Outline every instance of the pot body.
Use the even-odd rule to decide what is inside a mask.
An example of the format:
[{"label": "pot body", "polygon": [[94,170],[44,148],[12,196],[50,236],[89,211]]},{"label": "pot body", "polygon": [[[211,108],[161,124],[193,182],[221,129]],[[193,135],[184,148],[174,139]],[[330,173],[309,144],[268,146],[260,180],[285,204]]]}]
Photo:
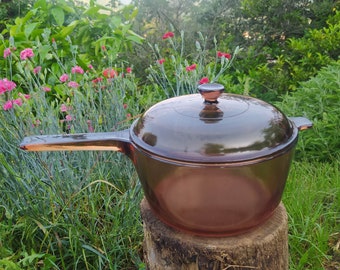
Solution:
[{"label": "pot body", "polygon": [[134,163],[146,197],[152,209],[161,220],[173,227],[195,234],[212,236],[231,235],[244,232],[264,222],[273,212],[281,200],[299,130],[311,127],[311,123],[301,118],[288,119],[281,111],[269,104],[251,97],[231,94],[222,94],[224,86],[216,84],[206,84],[199,87],[201,95],[197,94],[175,97],[156,104],[150,108],[127,130],[103,133],[31,136],[24,139],[20,147],[26,151],[100,150],[119,151],[127,155]]},{"label": "pot body", "polygon": [[160,159],[136,148],[134,152],[135,165],[147,200],[155,214],[164,222],[172,227],[192,234],[210,236],[225,236],[243,233],[264,222],[273,212],[280,202],[288,174],[293,154],[293,148],[278,156],[262,161],[249,164],[216,164],[212,165],[202,164],[188,164]]}]

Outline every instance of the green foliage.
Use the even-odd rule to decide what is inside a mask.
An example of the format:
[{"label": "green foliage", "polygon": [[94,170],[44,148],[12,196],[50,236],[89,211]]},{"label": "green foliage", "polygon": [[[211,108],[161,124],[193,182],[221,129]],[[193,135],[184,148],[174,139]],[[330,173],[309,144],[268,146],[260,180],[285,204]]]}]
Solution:
[{"label": "green foliage", "polygon": [[[288,51],[291,52],[287,54],[286,61],[289,65],[289,71],[292,83],[297,84],[295,82],[304,81],[310,77],[315,75],[320,68],[327,65],[333,60],[338,60],[340,53],[340,12],[337,12],[329,21],[328,26],[319,30],[310,30],[302,39],[290,39],[288,45]],[[336,23],[331,23],[332,20]]]},{"label": "green foliage", "polygon": [[[43,39],[41,43],[35,43],[30,54],[23,58],[19,55],[22,51],[14,49],[16,45],[14,39],[7,40],[3,39],[3,44],[11,43],[11,52],[2,60],[5,68],[1,71],[17,85],[14,89],[4,91],[5,79],[1,79],[1,89],[0,102],[2,106],[9,103],[10,107],[0,109],[0,141],[2,145],[2,151],[0,155],[0,185],[4,191],[0,196],[0,252],[0,265],[9,269],[119,269],[132,267],[141,263],[140,254],[141,229],[137,205],[141,199],[142,193],[130,161],[120,154],[109,152],[35,153],[29,154],[19,150],[18,146],[24,135],[108,131],[129,127],[131,120],[143,109],[133,102],[139,95],[135,76],[132,71],[126,71],[126,66],[116,63],[114,71],[109,57],[97,68],[87,67],[84,71],[77,60],[81,58],[76,47],[68,37],[71,50],[69,54],[50,39],[51,30],[47,27],[39,37]],[[112,51],[107,49],[102,54],[108,54]],[[104,67],[108,68],[105,73],[101,71]],[[66,75],[67,79],[61,80],[62,75]],[[70,59],[69,63],[63,59]]]},{"label": "green foliage", "polygon": [[[113,65],[119,56],[119,54],[129,51],[133,43],[141,43],[143,39],[131,30],[133,20],[137,14],[137,10],[132,6],[126,6],[117,11],[98,5],[91,1],[91,6],[87,8],[81,7],[76,8],[73,1],[60,1],[51,2],[44,0],[37,0],[33,8],[23,17],[16,18],[14,24],[7,23],[7,28],[2,33],[4,43],[0,45],[0,53],[2,54],[5,49],[10,47],[13,49],[21,50],[28,47],[38,49],[41,54],[40,59],[50,70],[57,67],[53,64],[52,53],[48,52],[52,40],[55,48],[59,50],[59,55],[63,64],[70,63],[74,65],[75,61],[84,68],[91,64],[96,67],[100,68],[105,64]],[[0,61],[1,67],[6,65]]]},{"label": "green foliage", "polygon": [[[10,148],[5,147],[6,159],[1,161],[4,165],[12,159],[12,171],[5,177],[1,173],[1,186],[7,189],[1,195],[1,203],[11,209],[12,215],[2,219],[0,231],[2,244],[7,248],[7,254],[1,253],[0,262],[15,269],[90,269],[126,269],[140,263],[139,254],[141,235],[141,226],[137,206],[141,197],[141,192],[136,177],[130,174],[132,170],[127,160],[122,159],[112,154],[85,153],[60,155],[21,155],[13,152],[14,145]],[[24,170],[17,170],[16,164],[20,163]],[[75,174],[76,167],[80,169]],[[24,171],[28,168],[33,168],[29,171]],[[34,179],[28,179],[34,175]]]},{"label": "green foliage", "polygon": [[[221,42],[227,40],[228,40],[227,44],[231,44],[231,46],[235,46],[239,45],[243,47],[242,31],[240,28],[240,24],[242,15],[241,10],[241,1],[237,0],[205,0],[207,1],[202,1],[198,10],[192,14],[192,20],[193,22],[191,27],[196,27],[195,32],[199,31],[209,38],[207,39],[212,41],[214,37]],[[210,42],[208,47],[212,47],[214,44]]]},{"label": "green foliage", "polygon": [[[235,64],[237,78],[241,77],[245,78],[249,78],[250,94],[271,102],[279,100],[280,96],[292,91],[296,90],[301,82],[306,81],[311,77],[316,75],[321,68],[337,60],[340,54],[340,12],[336,12],[328,21],[328,26],[320,29],[309,30],[303,38],[294,38],[287,40],[284,46],[261,47],[261,51],[258,51],[258,46],[251,46],[241,52],[239,59]],[[235,78],[234,81],[239,82]]]},{"label": "green foliage", "polygon": [[[201,40],[197,32],[208,38],[205,42],[205,50],[212,55],[215,48],[214,37],[218,40],[220,51],[227,51],[239,45],[243,49],[230,72],[231,77],[225,76],[222,81],[228,85],[228,89],[243,93],[238,88],[241,83],[249,86],[249,94],[271,102],[278,100],[281,95],[296,89],[301,81],[305,81],[312,76],[322,67],[337,59],[339,54],[339,15],[337,11],[339,5],[338,1],[325,0],[319,1],[294,1],[290,0],[256,1],[212,0],[200,2],[199,9],[191,2],[186,3],[184,9],[176,13],[176,7],[176,3],[165,3],[161,1],[152,2],[148,1],[138,1],[141,11],[136,19],[137,23],[134,27],[145,34],[147,40],[152,44],[157,43],[160,50],[166,57],[167,43],[157,41],[163,32],[168,31],[170,23],[173,27],[172,31],[177,36],[181,36],[180,29],[186,29],[184,53],[185,58],[196,53],[195,43]],[[150,57],[150,48],[144,45],[142,49],[136,51],[143,61],[133,58],[138,69],[144,70],[154,63],[154,59]],[[173,5],[163,12],[161,5]],[[175,14],[180,14],[181,20],[175,18]],[[138,76],[146,76],[143,71]],[[181,28],[182,24],[185,24],[185,28]],[[154,7],[153,12],[150,7]]]},{"label": "green foliage", "polygon": [[340,133],[340,106],[340,61],[331,64],[320,71],[317,76],[313,77],[308,81],[301,84],[301,87],[294,92],[284,96],[282,102],[277,104],[287,115],[296,116],[307,116],[314,124],[314,128],[307,132],[301,132],[300,142],[298,148],[298,157],[304,156],[306,158],[327,161],[340,156],[340,142],[338,134]]},{"label": "green foliage", "polygon": [[291,38],[301,38],[305,33],[306,29],[320,28],[323,27],[326,20],[332,13],[337,4],[330,0],[316,1],[302,0],[298,1],[292,0],[273,0],[269,1],[265,0],[242,0],[242,13],[246,23],[243,27],[243,31],[247,31],[253,41],[255,40],[265,45],[268,45],[274,42],[283,42],[284,39]]},{"label": "green foliage", "polygon": [[288,213],[289,235],[289,249],[290,257],[289,270],[339,269],[340,265],[339,257],[340,253],[339,247],[340,217],[339,211],[340,199],[340,187],[339,160],[332,161],[334,162],[327,163],[304,161],[294,162],[288,179],[283,197],[283,201]]},{"label": "green foliage", "polygon": [[[197,86],[200,84],[210,82],[218,82],[222,80],[225,73],[231,66],[239,50],[238,46],[233,53],[234,54],[224,53],[228,56],[221,56],[222,52],[218,53],[217,46],[217,42],[215,39],[215,51],[211,55],[206,48],[207,41],[200,32],[199,35],[199,40],[196,41],[196,54],[191,53],[188,57],[185,54],[185,48],[184,33],[182,30],[180,37],[176,37],[176,36],[168,38],[166,40],[170,46],[162,51],[157,44],[153,47],[156,65],[151,65],[148,70],[149,74],[148,77],[155,89],[159,89],[164,92],[166,97],[176,96],[186,94],[197,93]],[[202,82],[203,77],[206,81]]]},{"label": "green foliage", "polygon": [[[33,121],[30,114],[16,109],[8,111],[0,110],[0,141],[2,145],[0,179],[0,185],[3,190],[0,196],[1,207],[4,212],[1,222],[0,233],[1,238],[0,247],[6,247],[2,263],[18,266],[22,269],[51,269],[51,264],[53,269],[120,269],[140,263],[139,255],[141,236],[141,229],[138,206],[142,193],[130,161],[119,154],[110,152],[39,153],[41,154],[25,153],[19,150],[18,146],[23,136],[31,129],[30,133],[60,133],[59,120],[59,109],[47,105],[44,95],[32,97],[37,101],[23,106],[42,104],[41,121],[39,125],[31,126]],[[121,114],[109,103],[114,99],[103,92],[103,98],[108,101],[93,106],[81,93],[77,93],[78,97],[78,104],[72,103],[74,120],[71,126],[71,131],[87,131],[86,112],[96,114],[96,119],[100,118],[99,111],[105,111],[105,115],[115,121],[118,129],[125,124],[117,125],[121,115],[125,115],[125,109],[120,106]],[[111,126],[101,127],[106,121],[91,125],[95,128],[108,130]],[[115,93],[115,99],[123,103],[123,98]],[[112,93],[116,88],[108,90]]]},{"label": "green foliage", "polygon": [[[130,160],[118,153],[106,152],[81,152],[25,153],[17,148],[24,135],[104,131],[122,129],[130,126],[131,121],[152,104],[166,97],[194,92],[201,77],[224,84],[228,92],[253,95],[271,101],[282,99],[277,105],[289,116],[306,116],[314,122],[314,129],[300,133],[296,159],[288,181],[284,199],[289,215],[290,269],[295,270],[339,267],[336,261],[339,226],[339,139],[339,69],[339,11],[330,17],[326,26],[324,18],[330,14],[328,1],[324,1],[321,9],[311,6],[312,29],[317,24],[325,28],[311,30],[307,28],[305,37],[272,42],[266,47],[261,39],[248,40],[234,35],[245,21],[238,17],[237,5],[223,5],[223,1],[203,1],[201,10],[189,7],[196,1],[185,1],[182,11],[175,6],[164,11],[165,1],[139,1],[160,7],[146,16],[142,15],[141,32],[146,34],[149,42],[156,40],[157,45],[137,47],[144,40],[133,31],[138,9],[128,6],[113,10],[90,1],[90,6],[78,6],[72,1],[52,1],[38,0],[27,13],[7,22],[0,39],[0,81],[5,78],[16,83],[15,89],[0,94],[0,104],[20,99],[23,104],[12,103],[12,108],[0,111],[0,142],[2,146],[0,159],[0,269],[146,269],[142,260],[142,227],[139,215],[139,203],[143,193]],[[159,41],[171,22],[175,22],[176,16],[166,16],[177,10],[184,26],[174,23],[174,37]],[[235,41],[243,41],[244,48],[231,54],[238,59],[218,58],[217,50],[228,53]],[[22,60],[19,54],[25,48],[31,48],[35,55]],[[305,22],[305,18],[298,18],[293,11],[285,22]],[[273,12],[280,1],[259,1],[275,3],[268,12]],[[3,59],[4,50],[10,48],[12,53]],[[65,74],[70,78],[64,82],[59,79]],[[82,68],[84,72],[71,72],[75,68]],[[68,86],[70,81],[77,83],[76,87]],[[270,33],[268,27],[260,36]],[[187,29],[185,37],[179,29]],[[154,61],[165,59],[163,65]],[[185,69],[195,63],[195,68]],[[197,35],[197,28],[204,33]],[[132,73],[125,70],[132,66]],[[193,17],[203,15],[202,20]]]},{"label": "green foliage", "polygon": [[0,32],[4,29],[6,28],[6,24],[8,24],[8,22],[13,22],[16,17],[21,16],[27,12],[31,7],[33,4],[34,0],[2,0],[0,3]]}]

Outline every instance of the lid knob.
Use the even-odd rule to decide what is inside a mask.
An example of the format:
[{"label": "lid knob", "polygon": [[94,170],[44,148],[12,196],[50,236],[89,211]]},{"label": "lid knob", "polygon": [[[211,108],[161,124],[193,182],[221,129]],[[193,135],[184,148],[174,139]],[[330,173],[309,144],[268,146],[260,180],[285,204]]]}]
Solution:
[{"label": "lid knob", "polygon": [[217,99],[218,99],[221,94],[222,94],[224,90],[224,86],[220,84],[214,83],[209,83],[207,84],[203,84],[198,86],[198,90],[204,99],[205,99],[205,103],[210,103],[208,104],[214,103],[218,103]]}]

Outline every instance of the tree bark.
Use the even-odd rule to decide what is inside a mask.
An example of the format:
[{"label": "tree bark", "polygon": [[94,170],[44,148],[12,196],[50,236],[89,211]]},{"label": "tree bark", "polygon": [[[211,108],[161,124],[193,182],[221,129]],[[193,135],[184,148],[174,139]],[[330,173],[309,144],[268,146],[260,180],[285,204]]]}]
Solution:
[{"label": "tree bark", "polygon": [[144,236],[144,259],[148,270],[199,270],[247,270],[251,269],[268,270],[288,270],[288,226],[286,209],[281,202],[271,217],[265,222],[251,231],[240,235],[227,237],[205,237],[192,235],[178,231],[161,222],[153,213],[145,198],[141,201],[141,214],[143,222]]}]

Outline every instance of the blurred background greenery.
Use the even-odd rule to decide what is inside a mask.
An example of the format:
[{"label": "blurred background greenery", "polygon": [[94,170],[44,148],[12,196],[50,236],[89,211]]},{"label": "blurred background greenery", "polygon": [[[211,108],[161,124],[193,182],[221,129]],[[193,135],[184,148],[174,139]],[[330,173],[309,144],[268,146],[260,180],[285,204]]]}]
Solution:
[{"label": "blurred background greenery", "polygon": [[[290,269],[340,269],[340,211],[339,155],[340,151],[339,127],[340,81],[339,55],[340,47],[340,2],[331,0],[308,1],[276,0],[208,0],[202,1],[132,0],[129,6],[114,0],[102,5],[94,1],[44,0],[8,1],[1,0],[0,5],[0,78],[2,85],[7,80],[15,83],[15,89],[1,91],[0,97],[1,107],[10,100],[13,108],[0,111],[0,139],[2,150],[0,154],[0,269],[145,269],[142,259],[142,228],[139,212],[139,203],[143,195],[136,173],[129,160],[120,154],[103,152],[41,153],[24,153],[17,147],[25,135],[40,134],[109,131],[123,129],[154,103],[173,95],[191,93],[202,77],[222,83],[229,92],[257,97],[275,105],[288,115],[308,117],[314,124],[314,128],[301,134],[283,200],[289,213]],[[31,47],[34,56],[22,59],[19,52]],[[232,55],[233,61],[218,57],[218,51]],[[173,37],[163,39],[163,34],[173,32]],[[189,73],[186,67],[196,64],[195,69]],[[69,87],[68,82],[75,82],[78,87]],[[59,80],[65,73],[68,77],[67,81]]]}]

